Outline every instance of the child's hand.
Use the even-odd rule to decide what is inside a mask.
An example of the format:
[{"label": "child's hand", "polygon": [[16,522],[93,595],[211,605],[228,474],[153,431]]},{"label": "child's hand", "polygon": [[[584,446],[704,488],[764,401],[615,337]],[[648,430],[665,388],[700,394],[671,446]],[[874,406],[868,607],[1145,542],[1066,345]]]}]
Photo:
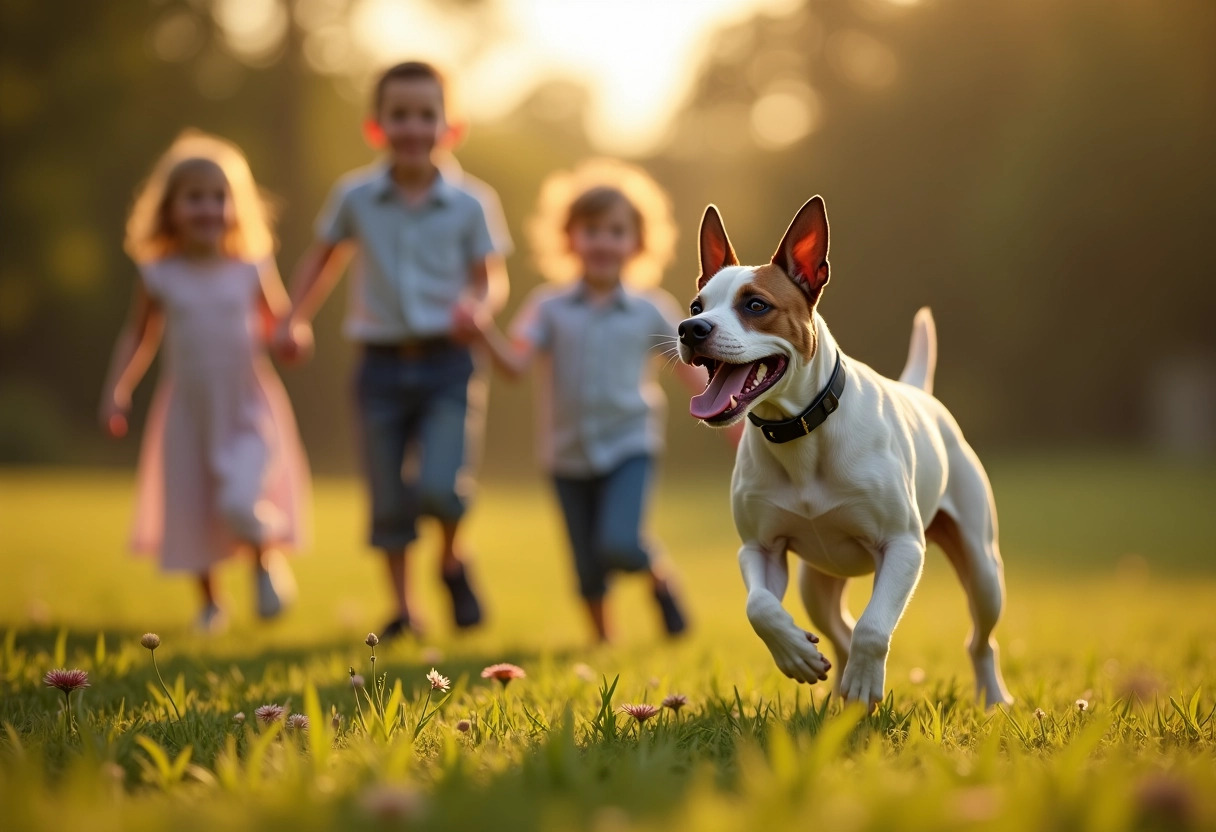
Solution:
[{"label": "child's hand", "polygon": [[289,364],[298,363],[308,360],[312,356],[314,348],[314,338],[311,323],[287,317],[280,324],[276,331],[272,340],[272,351],[282,361]]},{"label": "child's hand", "polygon": [[99,418],[103,429],[109,436],[116,439],[124,437],[128,431],[128,423],[129,403],[124,404],[119,402],[113,394],[108,394],[103,400],[100,410]]},{"label": "child's hand", "polygon": [[461,343],[469,343],[483,339],[489,322],[489,315],[484,308],[472,301],[466,299],[457,304],[453,309],[452,316],[452,338]]}]

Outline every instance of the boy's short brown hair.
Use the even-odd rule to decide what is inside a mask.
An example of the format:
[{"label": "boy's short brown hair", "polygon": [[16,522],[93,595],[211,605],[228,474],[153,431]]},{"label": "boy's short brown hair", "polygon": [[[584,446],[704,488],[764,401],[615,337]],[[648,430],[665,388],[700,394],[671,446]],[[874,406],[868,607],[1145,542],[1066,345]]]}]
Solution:
[{"label": "boy's short brown hair", "polygon": [[423,61],[406,61],[390,67],[380,75],[374,87],[373,100],[373,116],[378,117],[383,99],[385,89],[390,82],[397,80],[430,80],[438,85],[441,96],[441,101],[446,112],[446,84],[442,74],[435,66]]},{"label": "boy's short brown hair", "polygon": [[646,249],[644,216],[632,200],[621,190],[612,186],[602,185],[586,189],[572,201],[568,209],[564,229],[568,234],[578,222],[597,218],[618,204],[623,204],[628,208],[634,223],[637,235],[639,252]]}]

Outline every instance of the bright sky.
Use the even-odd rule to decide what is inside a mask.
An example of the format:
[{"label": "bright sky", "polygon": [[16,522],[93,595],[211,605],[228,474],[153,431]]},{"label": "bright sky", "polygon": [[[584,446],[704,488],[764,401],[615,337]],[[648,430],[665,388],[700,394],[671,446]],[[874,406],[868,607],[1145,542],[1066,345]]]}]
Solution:
[{"label": "bright sky", "polygon": [[452,10],[416,0],[357,0],[350,21],[352,36],[378,65],[412,54],[451,68],[457,78],[462,105],[472,120],[493,119],[508,113],[546,80],[562,79],[581,83],[589,92],[588,135],[604,152],[643,155],[659,146],[707,60],[715,31],[762,13],[781,17],[799,8],[800,0],[494,0],[471,11]]},{"label": "bright sky", "polygon": [[[263,66],[280,57],[291,13],[304,31],[305,59],[320,73],[362,80],[384,66],[411,56],[428,60],[449,71],[461,112],[472,121],[490,121],[507,115],[549,81],[571,82],[587,90],[586,134],[602,153],[643,157],[661,148],[723,30],[761,14],[779,19],[797,12],[805,0],[488,0],[470,4],[424,0],[300,0],[278,0],[211,0],[213,14],[231,48],[246,65]],[[758,90],[745,124],[718,125],[722,130],[747,132],[760,148],[779,149],[816,130],[820,117],[819,99],[808,78],[786,72]],[[892,84],[899,70],[893,53],[877,39],[855,28],[830,33],[826,53],[838,72],[859,87],[873,89]],[[202,33],[188,10],[167,11],[153,30],[152,47],[167,60],[186,60],[199,49]],[[204,92],[218,98],[233,92],[240,77],[204,64],[198,78]],[[914,6],[921,0],[854,0],[862,10]],[[758,55],[770,59],[783,57],[760,46]]]}]

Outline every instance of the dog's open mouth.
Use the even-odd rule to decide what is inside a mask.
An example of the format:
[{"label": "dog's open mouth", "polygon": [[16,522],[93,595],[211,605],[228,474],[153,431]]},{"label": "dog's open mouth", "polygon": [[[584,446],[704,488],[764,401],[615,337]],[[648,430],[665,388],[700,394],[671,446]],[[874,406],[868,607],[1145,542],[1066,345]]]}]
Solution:
[{"label": "dog's open mouth", "polygon": [[706,367],[710,374],[709,382],[704,392],[691,398],[690,412],[693,417],[709,423],[729,421],[744,411],[757,396],[777,382],[787,367],[787,359],[779,355],[771,355],[749,363],[738,364],[697,356],[691,363]]}]

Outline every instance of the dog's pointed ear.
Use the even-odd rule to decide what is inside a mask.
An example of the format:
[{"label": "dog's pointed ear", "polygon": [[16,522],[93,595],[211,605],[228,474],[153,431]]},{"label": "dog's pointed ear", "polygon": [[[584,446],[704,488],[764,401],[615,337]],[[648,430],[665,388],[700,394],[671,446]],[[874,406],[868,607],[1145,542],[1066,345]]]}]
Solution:
[{"label": "dog's pointed ear", "polygon": [[828,283],[830,270],[828,261],[829,239],[829,229],[824,200],[817,194],[802,206],[792,221],[772,259],[772,263],[783,269],[807,296],[812,305],[816,303],[824,287]]},{"label": "dog's pointed ear", "polygon": [[719,271],[726,267],[740,265],[737,257],[728,237],[719,213],[715,205],[711,204],[707,207],[701,223],[699,241],[701,273],[697,281],[697,289],[702,289],[709,280]]}]

